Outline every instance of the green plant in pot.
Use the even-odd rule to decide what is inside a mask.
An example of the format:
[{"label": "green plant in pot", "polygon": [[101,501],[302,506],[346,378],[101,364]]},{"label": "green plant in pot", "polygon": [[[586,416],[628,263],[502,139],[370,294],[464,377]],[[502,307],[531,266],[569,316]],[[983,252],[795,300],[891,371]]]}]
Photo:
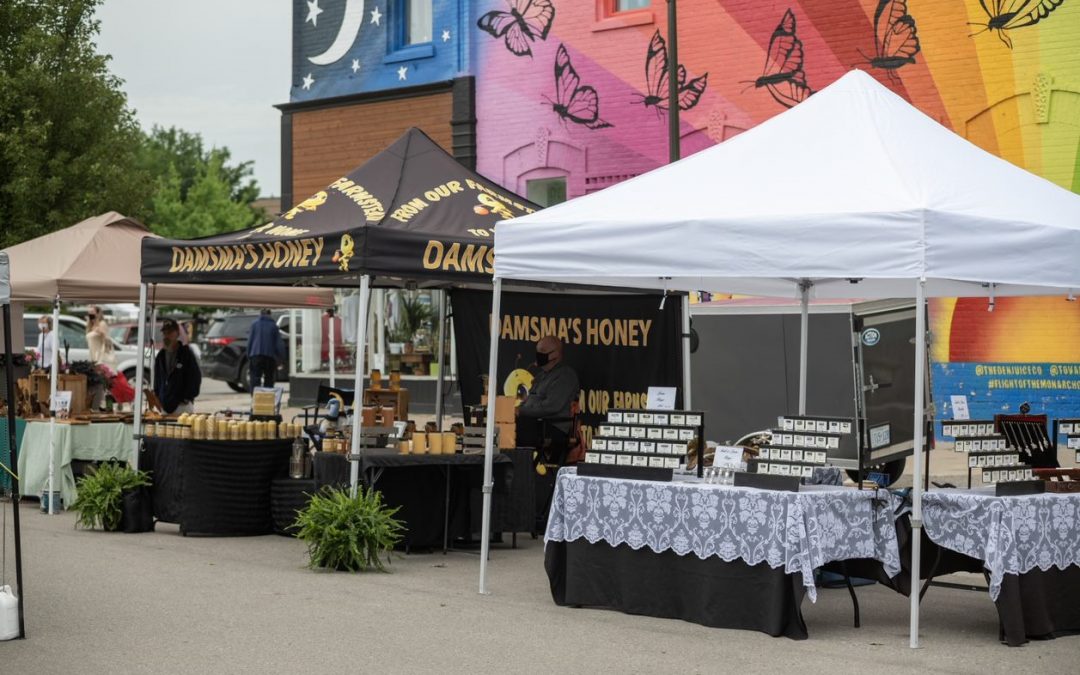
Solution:
[{"label": "green plant in pot", "polygon": [[300,512],[294,525],[297,538],[307,543],[309,554],[309,567],[334,569],[345,571],[385,571],[384,558],[389,562],[393,547],[401,540],[405,525],[394,517],[399,508],[384,505],[380,491],[360,486],[355,497],[350,494],[350,490],[326,488],[312,496],[308,506]]},{"label": "green plant in pot", "polygon": [[100,528],[107,531],[114,531],[119,528],[123,514],[123,501],[125,493],[151,484],[149,473],[133,469],[126,464],[114,462],[104,462],[79,479],[77,486],[78,494],[70,508],[78,514],[76,525],[89,529]]}]

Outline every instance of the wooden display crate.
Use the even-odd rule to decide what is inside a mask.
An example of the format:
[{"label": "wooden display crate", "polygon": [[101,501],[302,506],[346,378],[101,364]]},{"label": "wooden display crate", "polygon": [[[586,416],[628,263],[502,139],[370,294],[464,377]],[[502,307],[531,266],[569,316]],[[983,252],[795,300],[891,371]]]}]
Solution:
[{"label": "wooden display crate", "polygon": [[404,388],[396,390],[368,388],[364,390],[363,405],[368,406],[391,407],[395,408],[395,415],[396,419],[404,420],[409,418],[409,395],[408,390]]}]

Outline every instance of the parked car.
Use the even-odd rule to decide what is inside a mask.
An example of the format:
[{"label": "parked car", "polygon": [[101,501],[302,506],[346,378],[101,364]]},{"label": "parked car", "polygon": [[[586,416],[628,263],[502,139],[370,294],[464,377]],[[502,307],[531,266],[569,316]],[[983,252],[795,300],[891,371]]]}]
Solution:
[{"label": "parked car", "polygon": [[[123,321],[125,322],[110,323],[109,330],[111,337],[121,344],[136,347],[138,340],[138,322]],[[153,341],[155,353],[163,347],[163,340],[159,320],[159,325],[154,328],[154,336]],[[201,349],[197,343],[188,343],[196,358],[201,361]],[[186,321],[191,320],[177,319],[182,324]]]},{"label": "parked car", "polygon": [[[201,365],[204,377],[225,381],[234,391],[245,392],[250,390],[250,378],[247,354],[247,340],[250,326],[260,315],[256,312],[231,314],[213,319],[200,341],[203,356]],[[289,313],[280,312],[273,315],[282,333],[283,340],[288,341],[288,327]],[[276,381],[284,382],[289,380],[289,369],[287,363],[279,363],[275,376]]]},{"label": "parked car", "polygon": [[[57,344],[60,357],[70,361],[89,360],[89,349],[85,334],[86,321],[72,315],[60,314],[57,332]],[[136,346],[122,344],[114,339],[114,348],[117,360],[116,370],[124,375],[129,382],[134,383],[138,359],[138,350]],[[26,347],[36,350],[39,335],[38,320],[44,315],[35,313],[25,313],[24,318],[24,338]],[[148,358],[146,363],[148,368],[151,362]],[[65,347],[68,353],[65,358]]]}]

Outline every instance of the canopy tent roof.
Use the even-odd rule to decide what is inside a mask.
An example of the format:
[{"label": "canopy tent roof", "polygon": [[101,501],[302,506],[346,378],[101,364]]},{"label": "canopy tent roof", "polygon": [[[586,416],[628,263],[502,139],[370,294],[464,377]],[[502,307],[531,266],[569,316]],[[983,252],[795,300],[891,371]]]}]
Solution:
[{"label": "canopy tent roof", "polygon": [[[5,249],[11,261],[11,296],[14,301],[51,302],[57,294],[62,300],[105,303],[138,301],[140,281],[138,265],[143,240],[160,239],[139,222],[114,212],[108,212],[59,231]],[[157,304],[278,307],[328,307],[333,305],[332,291],[310,288],[290,288],[245,286],[223,291],[221,287],[200,285],[159,285],[151,292]]]},{"label": "canopy tent roof", "polygon": [[493,261],[492,230],[497,222],[530,213],[540,208],[464,167],[419,129],[412,128],[372,159],[263,227],[190,241],[148,240],[143,244],[143,280],[182,283],[247,283],[288,284],[298,280],[321,279],[320,284],[365,275],[460,282],[490,282]]},{"label": "canopy tent roof", "polygon": [[811,280],[815,297],[851,298],[912,297],[915,279],[925,278],[927,296],[1050,294],[1080,288],[1080,197],[984,151],[929,118],[862,71],[852,71],[797,106],[724,143],[625,182],[499,226],[496,236],[497,278],[790,296],[801,278]]},{"label": "canopy tent roof", "polygon": [[9,261],[6,252],[0,251],[0,305],[10,304],[10,291],[9,272],[10,274]]}]

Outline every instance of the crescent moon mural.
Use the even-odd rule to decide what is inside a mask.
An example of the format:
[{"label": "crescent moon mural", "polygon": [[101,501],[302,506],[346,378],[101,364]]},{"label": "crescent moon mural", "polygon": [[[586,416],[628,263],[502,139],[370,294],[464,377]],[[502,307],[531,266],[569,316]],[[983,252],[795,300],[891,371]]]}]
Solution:
[{"label": "crescent moon mural", "polygon": [[317,65],[327,65],[338,61],[347,53],[354,43],[363,22],[365,2],[364,0],[346,0],[346,4],[343,19],[336,37],[331,45],[321,54],[309,57],[309,61]]}]

